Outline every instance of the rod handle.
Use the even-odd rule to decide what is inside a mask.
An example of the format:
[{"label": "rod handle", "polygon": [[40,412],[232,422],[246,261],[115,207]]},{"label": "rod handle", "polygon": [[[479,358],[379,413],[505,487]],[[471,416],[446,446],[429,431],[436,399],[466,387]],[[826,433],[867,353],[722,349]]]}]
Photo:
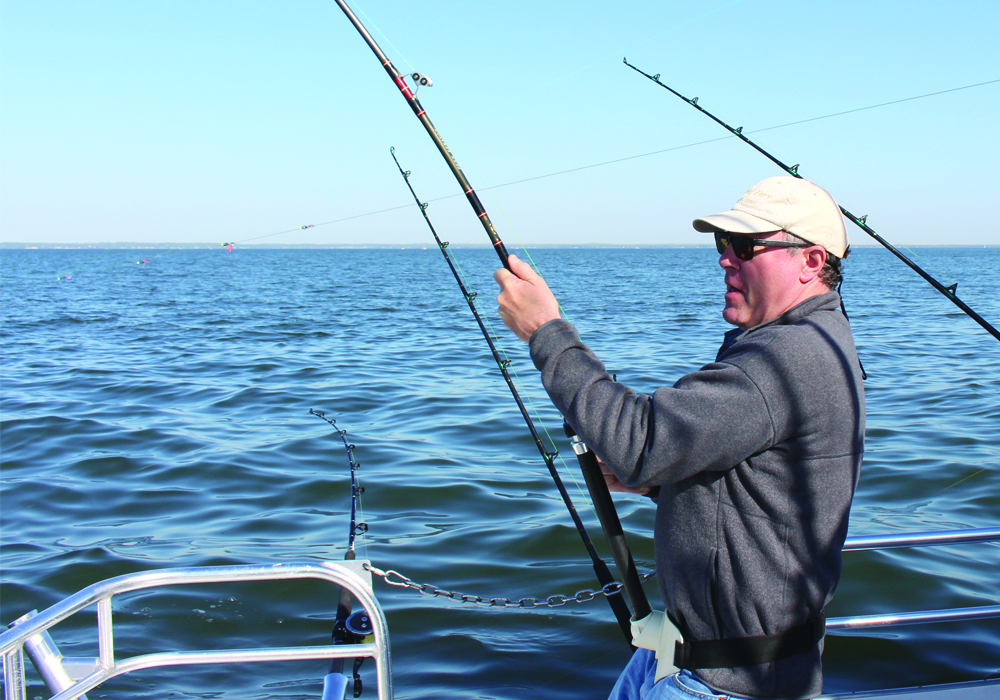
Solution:
[{"label": "rod handle", "polygon": [[625,593],[631,603],[633,619],[637,620],[647,616],[651,611],[621,525],[614,503],[595,454],[577,436],[575,430],[566,422],[563,429],[573,441],[573,447],[604,532],[609,544],[624,587]]}]

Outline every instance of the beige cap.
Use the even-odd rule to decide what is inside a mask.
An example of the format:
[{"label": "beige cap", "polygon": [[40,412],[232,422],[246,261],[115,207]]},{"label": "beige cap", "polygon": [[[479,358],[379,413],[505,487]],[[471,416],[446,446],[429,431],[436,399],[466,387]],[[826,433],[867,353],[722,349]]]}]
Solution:
[{"label": "beige cap", "polygon": [[843,258],[849,243],[841,211],[834,199],[823,189],[805,179],[788,176],[779,176],[766,179],[751,187],[729,211],[697,219],[692,224],[700,232],[726,231],[734,233],[760,233],[784,230],[817,245],[823,246],[830,254]]}]

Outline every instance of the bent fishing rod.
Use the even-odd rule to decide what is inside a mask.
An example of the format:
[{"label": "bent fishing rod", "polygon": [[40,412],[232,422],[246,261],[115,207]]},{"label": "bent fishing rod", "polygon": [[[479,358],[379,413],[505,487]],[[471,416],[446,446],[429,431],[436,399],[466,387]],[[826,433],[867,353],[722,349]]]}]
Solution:
[{"label": "bent fishing rod", "polygon": [[[486,340],[495,361],[518,407],[538,450],[581,537],[590,556],[595,573],[602,587],[614,582],[611,572],[599,555],[581,519],[557,470],[554,461],[558,453],[546,450],[529,413],[508,371],[510,361],[501,356],[487,327],[475,304],[476,293],[468,291],[448,249],[449,244],[441,240],[427,213],[428,204],[421,201],[410,181],[411,172],[402,168],[393,147],[390,152],[402,176],[425,220]],[[619,569],[625,579],[623,585],[637,619],[649,614],[649,607],[633,562],[623,538],[612,538],[611,532],[605,527],[617,565],[621,546],[625,546],[624,554],[631,565],[632,577],[627,576],[628,566],[619,564]],[[630,614],[628,607],[620,595],[608,595],[607,598],[627,642],[631,643]],[[607,514],[607,501],[599,499],[600,489],[590,489],[603,528],[605,520],[618,522],[618,517],[611,502],[611,514]],[[588,452],[593,459],[593,468],[601,475],[593,452]],[[599,477],[609,501],[610,497],[603,477]],[[592,480],[585,476],[589,489]]]},{"label": "bent fishing rod", "polygon": [[[923,278],[995,338],[1000,341],[1000,332],[993,326],[957,297],[958,282],[946,287],[901,252],[866,224],[868,214],[858,217],[842,206],[838,205],[844,216],[886,248]],[[743,127],[734,128],[700,106],[697,97],[689,99],[677,91],[660,81],[660,74],[650,75],[628,62],[626,57],[623,63],[670,92],[708,117],[766,157],[794,178],[804,179],[798,171],[799,164],[788,166],[743,134]]]},{"label": "bent fishing rod", "polygon": [[[335,0],[339,6],[380,61],[390,78],[401,92],[414,113],[421,122],[449,166],[463,190],[492,243],[504,268],[510,271],[507,252],[478,197],[453,156],[405,80],[343,0]],[[629,588],[636,595],[636,600],[633,604],[641,610],[649,608],[633,565],[631,570],[619,566],[622,577],[629,581]],[[614,505],[602,476],[599,480],[588,480],[588,486],[593,482],[597,488],[597,496],[592,490],[591,495],[596,507],[599,502],[614,511]],[[430,80],[416,72],[410,77],[422,84],[428,84]],[[582,467],[598,469],[595,459],[580,462]],[[624,543],[623,538],[611,538],[613,551]],[[631,641],[631,635],[620,620],[627,638]],[[550,470],[554,477],[558,474],[552,466]],[[484,330],[487,340],[492,343],[488,333]],[[502,360],[498,360],[498,364],[504,369]],[[564,500],[570,505],[567,493]],[[420,199],[414,194],[418,204]],[[571,513],[575,513],[575,509],[571,507]],[[539,446],[543,453],[545,447]],[[590,539],[587,535],[585,543]]]},{"label": "bent fishing rod", "polygon": [[[435,127],[426,114],[415,94],[406,83],[404,78],[386,56],[344,0],[335,0],[378,59],[432,139],[457,180],[491,241],[504,267],[510,271],[507,251],[479,198]],[[427,84],[429,80],[418,72],[410,76],[419,83]]]},{"label": "bent fishing rod", "polygon": [[[332,638],[334,644],[352,644],[362,642],[371,632],[371,624],[367,614],[364,610],[352,613],[353,597],[346,587],[342,587],[339,599]],[[338,427],[335,419],[327,418],[325,412],[310,409],[310,414],[315,415],[330,424],[339,434],[347,451],[351,478],[351,506],[348,548],[344,557],[345,561],[356,560],[355,545],[356,535],[363,534],[368,531],[368,525],[364,523],[357,523],[357,509],[359,497],[365,491],[357,482],[357,471],[361,466],[354,458],[355,445],[348,443],[345,436],[347,431]],[[344,700],[348,679],[344,672],[345,658],[333,658],[329,672],[324,679],[324,689],[322,700]],[[359,671],[365,657],[354,658],[353,669],[353,694],[356,699],[362,693],[362,682]]]}]

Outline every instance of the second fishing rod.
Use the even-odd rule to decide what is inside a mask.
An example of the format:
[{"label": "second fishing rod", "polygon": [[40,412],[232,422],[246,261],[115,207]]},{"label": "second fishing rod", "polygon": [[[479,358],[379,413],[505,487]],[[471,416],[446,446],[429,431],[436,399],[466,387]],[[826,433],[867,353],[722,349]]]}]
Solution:
[{"label": "second fishing rod", "polygon": [[[838,205],[841,212],[846,218],[874,239],[920,276],[996,339],[1000,341],[1000,331],[987,321],[957,296],[957,282],[947,287],[924,270],[879,234],[867,224],[868,214],[858,217],[844,207]],[[628,62],[626,57],[624,64],[687,103],[756,150],[794,178],[804,179],[799,172],[799,164],[789,166],[764,149],[743,133],[743,126],[734,128],[698,104],[698,97],[689,99],[660,80],[660,74],[651,75]]]},{"label": "second fishing rod", "polygon": [[[475,304],[476,293],[468,290],[448,250],[448,243],[441,240],[426,211],[428,204],[421,201],[410,181],[410,171],[403,170],[392,148],[390,152],[450,269],[483,335],[553,480],[584,542],[592,561],[595,573],[603,587],[614,581],[610,572],[598,554],[571,500],[554,463],[557,453],[547,451],[536,429],[529,413],[508,371],[509,360],[501,356],[492,336]],[[618,516],[595,456],[580,440],[574,438],[574,447],[598,516],[612,550],[616,565],[623,579],[622,586],[632,607],[632,617],[639,619],[649,614],[650,610],[638,573],[626,542]],[[627,641],[631,643],[630,612],[620,596],[610,595],[608,600]],[[575,438],[575,433],[568,424],[563,425],[569,437]]]},{"label": "second fishing rod", "polygon": [[[345,562],[356,560],[355,545],[356,535],[362,535],[368,531],[368,524],[357,522],[357,511],[360,497],[364,492],[364,488],[358,484],[357,472],[361,465],[354,458],[355,445],[348,443],[346,437],[347,431],[338,426],[335,419],[326,417],[325,411],[310,409],[309,413],[318,417],[332,426],[338,433],[347,452],[351,479],[351,498],[350,525],[347,550],[344,557]],[[345,586],[340,593],[332,636],[333,644],[355,644],[363,642],[371,632],[371,622],[365,609],[352,613],[353,597]],[[324,690],[321,700],[343,700],[348,686],[348,676],[344,673],[346,658],[337,657],[332,660],[329,672],[324,679]],[[360,697],[363,688],[360,672],[365,656],[354,658],[352,671],[353,681],[353,697]]]}]

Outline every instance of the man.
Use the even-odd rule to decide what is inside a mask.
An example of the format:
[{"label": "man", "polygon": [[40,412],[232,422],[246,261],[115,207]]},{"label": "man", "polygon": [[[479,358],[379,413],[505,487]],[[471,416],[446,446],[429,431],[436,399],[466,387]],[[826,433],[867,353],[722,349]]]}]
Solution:
[{"label": "man", "polygon": [[551,400],[604,464],[611,488],[651,494],[657,502],[654,538],[658,579],[666,611],[684,638],[678,649],[656,649],[657,655],[683,669],[661,679],[652,651],[638,649],[616,686],[611,698],[769,697],[805,698],[822,692],[821,662],[824,612],[838,583],[850,504],[859,475],[864,435],[864,394],[859,361],[836,287],[849,244],[839,208],[827,192],[807,180],[776,176],[754,185],[729,211],[693,221],[697,231],[714,233],[726,284],[723,318],[732,325],[715,361],[646,396],[613,381],[598,358],[579,339],[574,327],[559,317],[558,304],[542,279],[526,264],[510,256],[512,271],[497,270],[500,313],[507,326],[526,342]]}]

